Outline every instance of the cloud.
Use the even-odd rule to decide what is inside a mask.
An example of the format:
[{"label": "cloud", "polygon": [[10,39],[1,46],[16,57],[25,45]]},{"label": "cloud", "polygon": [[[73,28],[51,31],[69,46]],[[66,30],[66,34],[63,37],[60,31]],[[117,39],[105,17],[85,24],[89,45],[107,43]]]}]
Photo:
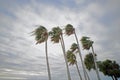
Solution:
[{"label": "cloud", "polygon": [[[103,60],[107,58],[117,60],[117,62],[120,62],[119,59],[119,48],[120,50],[119,42],[120,38],[118,37],[119,35],[120,28],[118,27],[119,25],[119,19],[120,15],[117,15],[117,19],[115,15],[112,15],[114,10],[116,15],[120,7],[119,6],[117,0],[113,2],[114,1],[106,1],[103,6],[102,2],[89,2],[81,0],[83,2],[78,2],[78,0],[76,0],[76,7],[71,8],[69,8],[73,6],[68,6],[62,5],[61,9],[59,4],[58,7],[53,4],[51,4],[43,2],[43,4],[36,1],[32,1],[26,4],[22,4],[22,6],[15,4],[18,4],[18,2],[13,3],[9,4],[13,6],[8,6],[5,4],[6,2],[2,5],[2,10],[6,9],[5,10],[9,13],[6,14],[2,12],[2,14],[0,14],[1,19],[0,22],[1,27],[0,28],[0,43],[1,41],[0,46],[0,63],[3,65],[0,65],[1,70],[4,70],[1,72],[7,72],[5,75],[9,78],[8,74],[11,74],[11,72],[14,72],[18,75],[12,77],[19,77],[23,75],[29,74],[31,76],[23,77],[24,78],[30,80],[31,78],[31,80],[35,78],[33,74],[37,75],[41,75],[36,78],[44,80],[47,78],[46,63],[44,49],[44,42],[40,45],[35,45],[35,41],[33,36],[29,33],[38,27],[34,25],[43,25],[49,30],[54,27],[57,26],[61,26],[61,28],[68,23],[73,24],[76,30],[78,38],[80,39],[82,35],[91,37],[91,39],[95,42],[94,45],[95,50],[98,55],[98,60]],[[54,80],[60,76],[65,76],[62,80],[66,80],[66,73],[65,65],[63,56],[62,49],[59,44],[54,44],[50,42],[50,39],[48,42],[48,48],[50,61],[51,69],[53,75],[52,76]],[[64,36],[65,39],[66,49],[69,49],[70,43],[75,42],[74,40],[75,40],[74,36]],[[77,74],[75,71],[75,67],[70,67],[71,73],[72,74]],[[110,21],[108,16],[105,15],[109,13],[113,18],[114,16],[114,19]],[[108,24],[104,23],[103,19],[107,20]],[[78,79],[77,76],[72,76],[72,78]],[[82,5],[84,8],[80,8],[78,5]],[[85,56],[86,52],[82,51],[84,53],[83,56]],[[87,3],[87,5],[83,5],[83,3]],[[103,78],[105,77],[101,74]],[[109,5],[111,4],[112,6]]]}]

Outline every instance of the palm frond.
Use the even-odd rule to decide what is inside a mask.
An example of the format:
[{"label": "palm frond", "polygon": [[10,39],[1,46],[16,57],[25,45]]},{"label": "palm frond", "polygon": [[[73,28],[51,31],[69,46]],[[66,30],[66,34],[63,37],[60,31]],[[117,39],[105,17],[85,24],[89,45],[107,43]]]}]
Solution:
[{"label": "palm frond", "polygon": [[93,45],[93,41],[91,41],[89,37],[83,36],[80,41],[81,41],[83,49],[89,50],[92,45]]},{"label": "palm frond", "polygon": [[68,50],[67,53],[67,60],[69,63],[69,65],[74,65],[77,61],[76,60],[76,56],[71,52],[73,51]]},{"label": "palm frond", "polygon": [[75,43],[74,42],[71,46],[71,48],[70,48],[72,52],[76,52],[74,53],[78,52],[78,45]]},{"label": "palm frond", "polygon": [[65,34],[69,36],[74,33],[74,29],[75,30],[71,24],[67,24],[65,27]]},{"label": "palm frond", "polygon": [[44,42],[46,39],[47,41],[48,35],[47,29],[43,26],[39,26],[39,27],[35,29],[32,33],[34,33],[31,35],[35,35],[35,40],[37,41],[36,44],[38,44]]},{"label": "palm frond", "polygon": [[59,43],[60,38],[61,40],[62,29],[59,28],[59,27],[55,27],[51,29],[53,30],[49,32],[50,38],[51,36],[51,41],[55,43]]}]

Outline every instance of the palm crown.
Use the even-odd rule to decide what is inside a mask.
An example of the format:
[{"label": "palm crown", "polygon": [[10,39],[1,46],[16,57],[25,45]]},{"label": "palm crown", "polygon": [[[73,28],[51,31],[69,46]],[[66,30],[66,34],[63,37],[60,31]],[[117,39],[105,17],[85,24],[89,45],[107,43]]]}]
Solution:
[{"label": "palm crown", "polygon": [[71,48],[70,48],[72,52],[73,52],[77,53],[78,51],[78,45],[75,43],[74,42],[71,46]]},{"label": "palm crown", "polygon": [[90,71],[91,69],[95,69],[94,60],[92,53],[90,53],[86,55],[84,61],[85,64],[87,69]]},{"label": "palm crown", "polygon": [[76,57],[73,53],[72,51],[68,50],[67,53],[67,59],[69,63],[69,65],[74,65],[77,61],[76,62]]},{"label": "palm crown", "polygon": [[93,41],[89,40],[89,37],[83,36],[81,39],[81,44],[82,42],[83,49],[89,50],[93,43]]},{"label": "palm crown", "polygon": [[41,43],[47,40],[48,36],[48,34],[47,29],[43,26],[39,26],[38,28],[33,31],[33,35],[35,35],[35,40],[38,42],[35,44]]},{"label": "palm crown", "polygon": [[67,24],[65,27],[65,34],[67,34],[69,36],[74,33],[74,29],[72,25],[71,24]]},{"label": "palm crown", "polygon": [[51,41],[53,41],[55,43],[59,43],[59,41],[61,38],[62,33],[62,29],[59,28],[59,27],[55,27],[51,29],[53,30],[49,32],[49,34],[51,37]]}]

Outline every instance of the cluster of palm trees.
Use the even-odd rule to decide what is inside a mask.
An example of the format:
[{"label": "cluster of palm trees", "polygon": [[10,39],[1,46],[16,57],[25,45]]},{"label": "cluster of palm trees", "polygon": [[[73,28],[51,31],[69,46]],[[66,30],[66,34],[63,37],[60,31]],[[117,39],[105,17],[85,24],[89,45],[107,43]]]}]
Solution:
[{"label": "cluster of palm trees", "polygon": [[[52,28],[52,30],[48,32],[48,31],[45,27],[40,25],[38,28],[33,31],[33,35],[35,35],[36,44],[40,44],[44,42],[45,42],[45,48],[46,58],[47,68],[49,80],[51,80],[51,75],[48,56],[48,50],[47,45],[48,37],[50,37],[51,41],[55,43],[59,43],[59,42],[61,43],[61,47],[63,52],[64,57],[67,71],[67,74],[68,80],[72,80],[71,79],[70,73],[69,66],[70,65],[74,65],[75,63],[80,79],[81,80],[90,80],[90,79],[85,68],[84,62],[82,56],[79,42],[78,38],[76,34],[75,29],[71,24],[67,24],[64,29],[59,28],[61,27],[56,27]],[[100,77],[98,71],[96,62],[95,55],[93,47],[93,41],[89,40],[89,37],[82,37],[82,39],[80,40],[82,44],[83,48],[84,49],[89,50],[91,47],[94,58],[94,60],[95,68],[98,79],[99,80],[100,80]],[[63,30],[64,30],[66,35],[71,36],[69,35],[74,35],[76,41],[77,42],[72,44],[70,49],[67,51],[66,52],[65,45],[65,44],[63,36]],[[74,54],[78,53],[79,55],[79,57],[81,61],[82,69],[83,67],[84,78],[81,76],[79,68],[77,62],[76,55]],[[69,64],[68,66],[68,62]]]},{"label": "cluster of palm trees", "polygon": [[[107,59],[103,61],[97,61],[98,68],[100,72],[102,72],[105,76],[109,76],[113,79],[111,80],[118,80],[119,77],[120,79],[120,66],[117,62],[116,64],[116,61],[112,61],[112,60]],[[92,53],[90,53],[86,55],[84,59],[84,62],[86,67],[90,72],[91,70],[91,69],[95,70],[95,66],[93,57]],[[97,55],[96,54],[96,56],[97,56]]]},{"label": "cluster of palm trees", "polygon": [[66,54],[67,54],[67,58],[69,65],[75,65],[79,75],[80,80],[82,80],[82,75],[81,77],[80,71],[78,67],[78,66],[75,53],[79,52],[78,51],[78,47],[76,43],[73,43],[70,49],[71,50],[68,50]]},{"label": "cluster of palm trees", "polygon": [[108,59],[104,61],[99,61],[98,63],[99,69],[103,74],[109,76],[114,80],[118,80],[118,79],[120,76],[120,68],[119,64],[116,63],[116,61],[112,61]]},{"label": "cluster of palm trees", "polygon": [[83,36],[81,40],[82,45],[85,50],[90,50],[90,47],[92,49],[92,53],[94,65],[97,76],[98,80],[101,80],[99,74],[97,62],[96,57],[96,55],[94,51],[93,44],[94,42],[92,40],[91,41],[89,37]]}]

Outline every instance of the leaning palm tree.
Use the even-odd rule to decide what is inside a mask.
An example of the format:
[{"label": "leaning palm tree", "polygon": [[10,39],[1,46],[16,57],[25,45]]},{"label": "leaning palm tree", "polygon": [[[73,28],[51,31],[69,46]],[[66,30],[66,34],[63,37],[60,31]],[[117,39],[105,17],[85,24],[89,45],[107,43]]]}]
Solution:
[{"label": "leaning palm tree", "polygon": [[79,76],[80,80],[82,80],[82,77],[79,70],[77,62],[76,57],[74,53],[72,51],[68,50],[67,53],[67,60],[69,63],[69,65],[74,65],[75,63]]},{"label": "leaning palm tree", "polygon": [[[70,50],[75,54],[80,52],[78,50],[78,45],[75,43],[74,42],[71,46]],[[87,71],[85,70],[86,75],[88,79],[89,80],[90,80],[90,76],[89,78]]]},{"label": "leaning palm tree", "polygon": [[53,30],[49,32],[50,38],[51,36],[51,41],[55,43],[59,43],[60,41],[63,52],[66,65],[67,70],[68,80],[71,80],[70,73],[67,61],[67,58],[65,53],[66,51],[65,50],[65,46],[62,32],[62,28],[61,30],[59,27],[55,27],[51,29]]},{"label": "leaning palm tree", "polygon": [[40,44],[44,42],[45,42],[45,47],[46,57],[47,67],[49,80],[51,80],[51,76],[49,64],[48,55],[47,43],[48,37],[48,33],[47,29],[43,26],[39,26],[38,28],[33,31],[33,35],[35,35],[35,40],[37,41],[36,44]]},{"label": "leaning palm tree", "polygon": [[98,71],[98,67],[96,62],[96,58],[93,46],[93,41],[89,40],[89,37],[83,36],[81,39],[81,44],[82,42],[83,49],[90,50],[88,49],[92,48],[92,52],[95,66],[95,68],[98,80],[100,80],[99,72]]},{"label": "leaning palm tree", "polygon": [[79,44],[77,36],[75,30],[71,24],[67,24],[65,27],[65,34],[69,36],[73,34],[74,34],[75,38],[77,43],[78,49],[79,54],[82,65],[83,70],[84,74],[84,76],[85,80],[87,80],[86,72],[84,64],[82,57],[82,56]]}]

